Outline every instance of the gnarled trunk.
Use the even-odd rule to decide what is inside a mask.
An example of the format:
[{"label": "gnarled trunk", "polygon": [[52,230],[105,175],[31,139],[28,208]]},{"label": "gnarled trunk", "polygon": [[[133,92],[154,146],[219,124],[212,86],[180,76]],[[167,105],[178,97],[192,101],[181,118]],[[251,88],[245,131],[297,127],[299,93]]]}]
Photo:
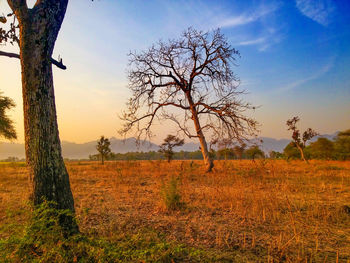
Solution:
[{"label": "gnarled trunk", "polygon": [[56,202],[59,209],[68,209],[74,213],[74,201],[70,187],[69,178],[62,156],[57,122],[52,69],[51,60],[55,42],[63,20],[68,2],[68,0],[48,1],[41,2],[32,9],[20,10],[21,12],[14,10],[19,21],[20,29],[20,54],[22,73],[22,85],[24,116],[25,140],[26,159],[30,170],[30,178],[32,186],[34,204],[39,204],[44,200]]}]

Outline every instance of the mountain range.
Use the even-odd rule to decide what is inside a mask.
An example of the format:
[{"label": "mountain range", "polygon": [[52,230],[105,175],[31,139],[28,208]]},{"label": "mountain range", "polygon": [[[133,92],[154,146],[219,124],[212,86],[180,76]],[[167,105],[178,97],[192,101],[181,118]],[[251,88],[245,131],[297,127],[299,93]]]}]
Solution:
[{"label": "mountain range", "polygon": [[[150,151],[156,151],[160,148],[157,144],[147,141],[144,142],[139,145],[136,144],[136,138],[120,139],[113,137],[110,139],[112,152],[121,153],[141,151],[145,152]],[[64,158],[75,159],[87,159],[89,155],[96,154],[96,145],[97,141],[92,141],[80,144],[71,142],[62,141],[62,150]],[[17,143],[0,142],[0,160],[10,157],[17,157],[21,159],[25,157],[24,148],[24,144]],[[265,152],[273,151],[271,150],[282,152],[284,148],[291,140],[289,139],[276,139],[268,137],[261,137],[257,140],[262,140],[261,149]],[[175,148],[176,151],[195,151],[199,149],[199,143],[189,142],[183,145],[183,146]],[[335,138],[338,132],[331,134],[319,135],[311,141],[315,141],[319,137],[325,137],[331,140]]]}]

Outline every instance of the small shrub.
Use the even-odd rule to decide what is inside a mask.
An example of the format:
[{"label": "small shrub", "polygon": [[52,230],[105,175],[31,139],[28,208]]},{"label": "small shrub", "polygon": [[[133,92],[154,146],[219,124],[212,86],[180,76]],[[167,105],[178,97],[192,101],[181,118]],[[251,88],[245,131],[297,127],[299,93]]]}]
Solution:
[{"label": "small shrub", "polygon": [[178,188],[179,180],[179,178],[172,177],[170,181],[166,184],[163,184],[162,189],[162,194],[165,205],[168,210],[178,210],[184,207],[184,203],[181,200],[181,195]]}]

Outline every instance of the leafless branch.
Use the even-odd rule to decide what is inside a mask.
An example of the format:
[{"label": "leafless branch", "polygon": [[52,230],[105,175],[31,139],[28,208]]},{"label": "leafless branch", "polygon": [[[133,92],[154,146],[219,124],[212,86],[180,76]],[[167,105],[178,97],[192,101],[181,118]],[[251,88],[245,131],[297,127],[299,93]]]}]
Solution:
[{"label": "leafless branch", "polygon": [[[171,120],[179,127],[179,131],[189,137],[204,137],[203,132],[209,131],[218,135],[236,139],[241,142],[242,138],[255,135],[257,131],[257,122],[243,114],[248,110],[255,110],[253,106],[237,98],[245,92],[238,90],[239,80],[232,70],[232,66],[236,65],[236,58],[239,57],[239,52],[230,46],[222,33],[218,30],[211,32],[203,32],[188,28],[179,39],[170,40],[166,42],[160,41],[145,51],[138,53],[133,51],[129,55],[129,70],[128,75],[129,87],[133,95],[128,103],[128,110],[123,114],[124,126],[120,133],[126,133],[135,128],[138,135],[148,134],[156,117],[160,120]],[[171,108],[183,110],[185,114],[179,117],[171,112]],[[187,122],[192,123],[189,127]]]},{"label": "leafless branch", "polygon": [[[0,56],[5,56],[11,58],[15,58],[20,59],[20,55],[15,53],[0,51]],[[58,61],[52,58],[51,59],[51,63],[58,67],[59,68],[63,70],[66,70],[67,67],[63,64],[62,60]]]}]

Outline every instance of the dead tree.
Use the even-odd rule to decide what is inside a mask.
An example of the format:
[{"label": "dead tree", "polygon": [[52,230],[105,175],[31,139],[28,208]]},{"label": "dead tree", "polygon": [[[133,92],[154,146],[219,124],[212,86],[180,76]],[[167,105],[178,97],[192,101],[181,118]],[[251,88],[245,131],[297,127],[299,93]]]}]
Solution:
[{"label": "dead tree", "polygon": [[302,160],[308,163],[308,162],[304,155],[304,150],[303,150],[306,146],[306,142],[310,140],[314,137],[318,135],[318,133],[309,127],[303,134],[301,138],[301,136],[300,130],[296,127],[297,122],[301,119],[297,116],[287,120],[286,125],[288,126],[288,130],[290,130],[293,132],[292,135],[293,142],[300,152]]},{"label": "dead tree", "polygon": [[[182,35],[179,39],[170,40],[166,42],[160,41],[145,51],[139,53],[135,52],[130,52],[130,66],[128,76],[132,96],[127,104],[128,108],[123,114],[124,126],[120,133],[124,134],[130,131],[135,127],[138,138],[151,136],[151,127],[155,120],[170,120],[175,122],[181,132],[190,138],[198,138],[206,167],[207,172],[213,169],[213,161],[209,154],[205,134],[209,133],[220,138],[226,137],[240,141],[247,136],[255,135],[257,122],[244,115],[244,111],[255,108],[250,104],[244,102],[237,97],[245,92],[236,90],[240,82],[231,69],[240,53],[230,46],[222,33],[218,30],[206,33],[189,28]],[[174,112],[169,109],[176,109]]]}]

